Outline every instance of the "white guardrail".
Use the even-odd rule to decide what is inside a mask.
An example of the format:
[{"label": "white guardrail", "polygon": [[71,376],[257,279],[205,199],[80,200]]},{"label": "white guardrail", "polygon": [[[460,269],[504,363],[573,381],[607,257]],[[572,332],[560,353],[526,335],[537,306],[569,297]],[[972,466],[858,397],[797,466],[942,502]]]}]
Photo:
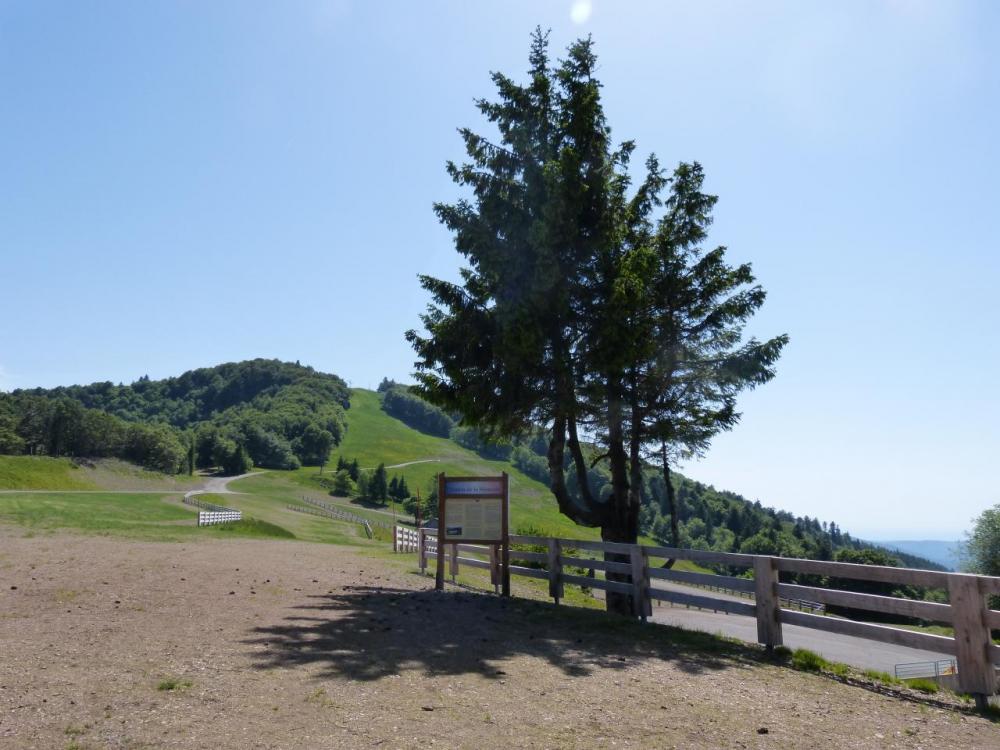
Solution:
[{"label": "white guardrail", "polygon": [[228,509],[224,511],[199,511],[198,518],[198,526],[205,526],[233,522],[242,520],[242,513],[237,510]]}]

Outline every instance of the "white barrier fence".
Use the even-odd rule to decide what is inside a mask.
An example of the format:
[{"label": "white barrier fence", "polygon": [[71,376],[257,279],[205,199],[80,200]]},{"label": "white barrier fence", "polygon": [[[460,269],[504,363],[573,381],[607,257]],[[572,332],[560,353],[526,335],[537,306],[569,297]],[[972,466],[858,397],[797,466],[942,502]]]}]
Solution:
[{"label": "white barrier fence", "polygon": [[233,522],[242,520],[242,514],[239,510],[230,510],[221,511],[199,511],[198,518],[198,526],[205,526]]}]

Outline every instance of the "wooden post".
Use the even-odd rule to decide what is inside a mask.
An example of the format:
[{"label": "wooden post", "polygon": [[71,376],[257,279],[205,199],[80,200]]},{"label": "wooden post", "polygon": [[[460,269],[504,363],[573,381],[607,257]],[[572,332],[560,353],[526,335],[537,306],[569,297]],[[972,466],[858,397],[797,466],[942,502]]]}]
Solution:
[{"label": "wooden post", "polygon": [[398,538],[399,532],[398,528],[395,524],[393,527],[393,552],[398,554],[399,550]]},{"label": "wooden post", "polygon": [[769,652],[776,646],[782,645],[782,631],[780,615],[780,606],[777,594],[778,574],[773,557],[757,556],[754,559],[754,569],[758,642],[764,645]]},{"label": "wooden post", "polygon": [[988,696],[996,692],[997,678],[990,656],[992,643],[986,618],[987,612],[984,593],[980,587],[978,576],[951,573],[948,578],[948,591],[953,621],[957,660],[959,689],[976,697],[977,708],[985,709]]},{"label": "wooden post", "polygon": [[559,540],[555,538],[548,538],[548,560],[547,560],[549,579],[549,596],[553,598],[558,607],[563,593],[561,556],[561,545]]},{"label": "wooden post", "polygon": [[648,570],[648,560],[646,552],[641,545],[633,544],[630,551],[631,573],[633,588],[633,611],[644,623],[652,613],[648,593],[650,584]]},{"label": "wooden post", "polygon": [[511,596],[510,552],[509,531],[509,477],[507,473],[503,471],[502,476],[503,489],[502,522],[502,546],[501,550],[502,572],[502,596],[507,597]]},{"label": "wooden post", "polygon": [[426,547],[426,530],[420,527],[418,530],[417,550],[418,556],[418,563],[421,575],[425,575],[426,573],[427,562]]},{"label": "wooden post", "polygon": [[458,550],[458,546],[455,542],[450,545],[450,573],[453,584],[454,583],[459,569]]},{"label": "wooden post", "polygon": [[500,581],[501,579],[499,567],[499,545],[491,544],[489,548],[490,581],[494,588],[494,593],[499,594]]},{"label": "wooden post", "polygon": [[445,562],[445,545],[443,541],[445,537],[444,503],[445,481],[445,476],[443,472],[438,475],[438,533],[436,546],[437,558],[435,590],[444,590]]}]

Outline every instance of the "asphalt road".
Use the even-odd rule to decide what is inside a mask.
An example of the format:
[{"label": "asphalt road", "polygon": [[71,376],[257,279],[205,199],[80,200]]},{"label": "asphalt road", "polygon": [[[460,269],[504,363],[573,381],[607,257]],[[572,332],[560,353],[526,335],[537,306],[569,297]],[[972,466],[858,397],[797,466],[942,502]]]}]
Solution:
[{"label": "asphalt road", "polygon": [[[892,674],[896,664],[933,661],[954,658],[949,655],[872,641],[855,637],[829,633],[784,623],[782,629],[784,645],[790,648],[804,648],[816,652],[829,660],[845,663],[859,668],[874,669]],[[720,613],[664,603],[659,606],[654,601],[652,621],[677,626],[687,629],[718,633],[753,643],[757,642],[756,619],[746,616]],[[714,592],[697,591],[693,593],[714,596],[722,596]]]}]

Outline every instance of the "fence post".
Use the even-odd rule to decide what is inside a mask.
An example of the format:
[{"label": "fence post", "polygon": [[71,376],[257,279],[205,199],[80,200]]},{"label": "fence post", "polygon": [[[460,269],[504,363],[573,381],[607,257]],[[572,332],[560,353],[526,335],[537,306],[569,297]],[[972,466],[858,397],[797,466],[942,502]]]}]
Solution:
[{"label": "fence post", "polygon": [[458,551],[458,546],[455,542],[450,545],[450,573],[453,584],[454,583],[459,570]]},{"label": "fence post", "polygon": [[563,593],[561,555],[561,544],[559,540],[555,538],[548,538],[548,560],[547,560],[549,580],[549,596],[553,598],[558,607]]},{"label": "fence post", "polygon": [[426,531],[423,527],[418,530],[417,547],[419,568],[422,576],[426,573]]},{"label": "fence post", "polygon": [[992,643],[986,618],[987,614],[984,594],[978,576],[961,574],[950,574],[948,578],[948,594],[952,612],[958,671],[959,690],[975,696],[977,707],[985,709],[988,696],[996,692],[997,679],[990,655]]},{"label": "fence post", "polygon": [[754,561],[755,595],[758,642],[766,647],[769,652],[783,643],[779,600],[777,596],[778,572],[776,568],[774,558],[765,556],[755,556]]},{"label": "fence post", "polygon": [[493,585],[493,594],[500,594],[500,555],[495,544],[490,544],[490,581]]},{"label": "fence post", "polygon": [[630,551],[631,567],[631,574],[633,586],[633,604],[634,614],[640,617],[644,623],[651,614],[651,609],[648,593],[649,589],[648,558],[645,550],[641,545],[633,544]]}]

